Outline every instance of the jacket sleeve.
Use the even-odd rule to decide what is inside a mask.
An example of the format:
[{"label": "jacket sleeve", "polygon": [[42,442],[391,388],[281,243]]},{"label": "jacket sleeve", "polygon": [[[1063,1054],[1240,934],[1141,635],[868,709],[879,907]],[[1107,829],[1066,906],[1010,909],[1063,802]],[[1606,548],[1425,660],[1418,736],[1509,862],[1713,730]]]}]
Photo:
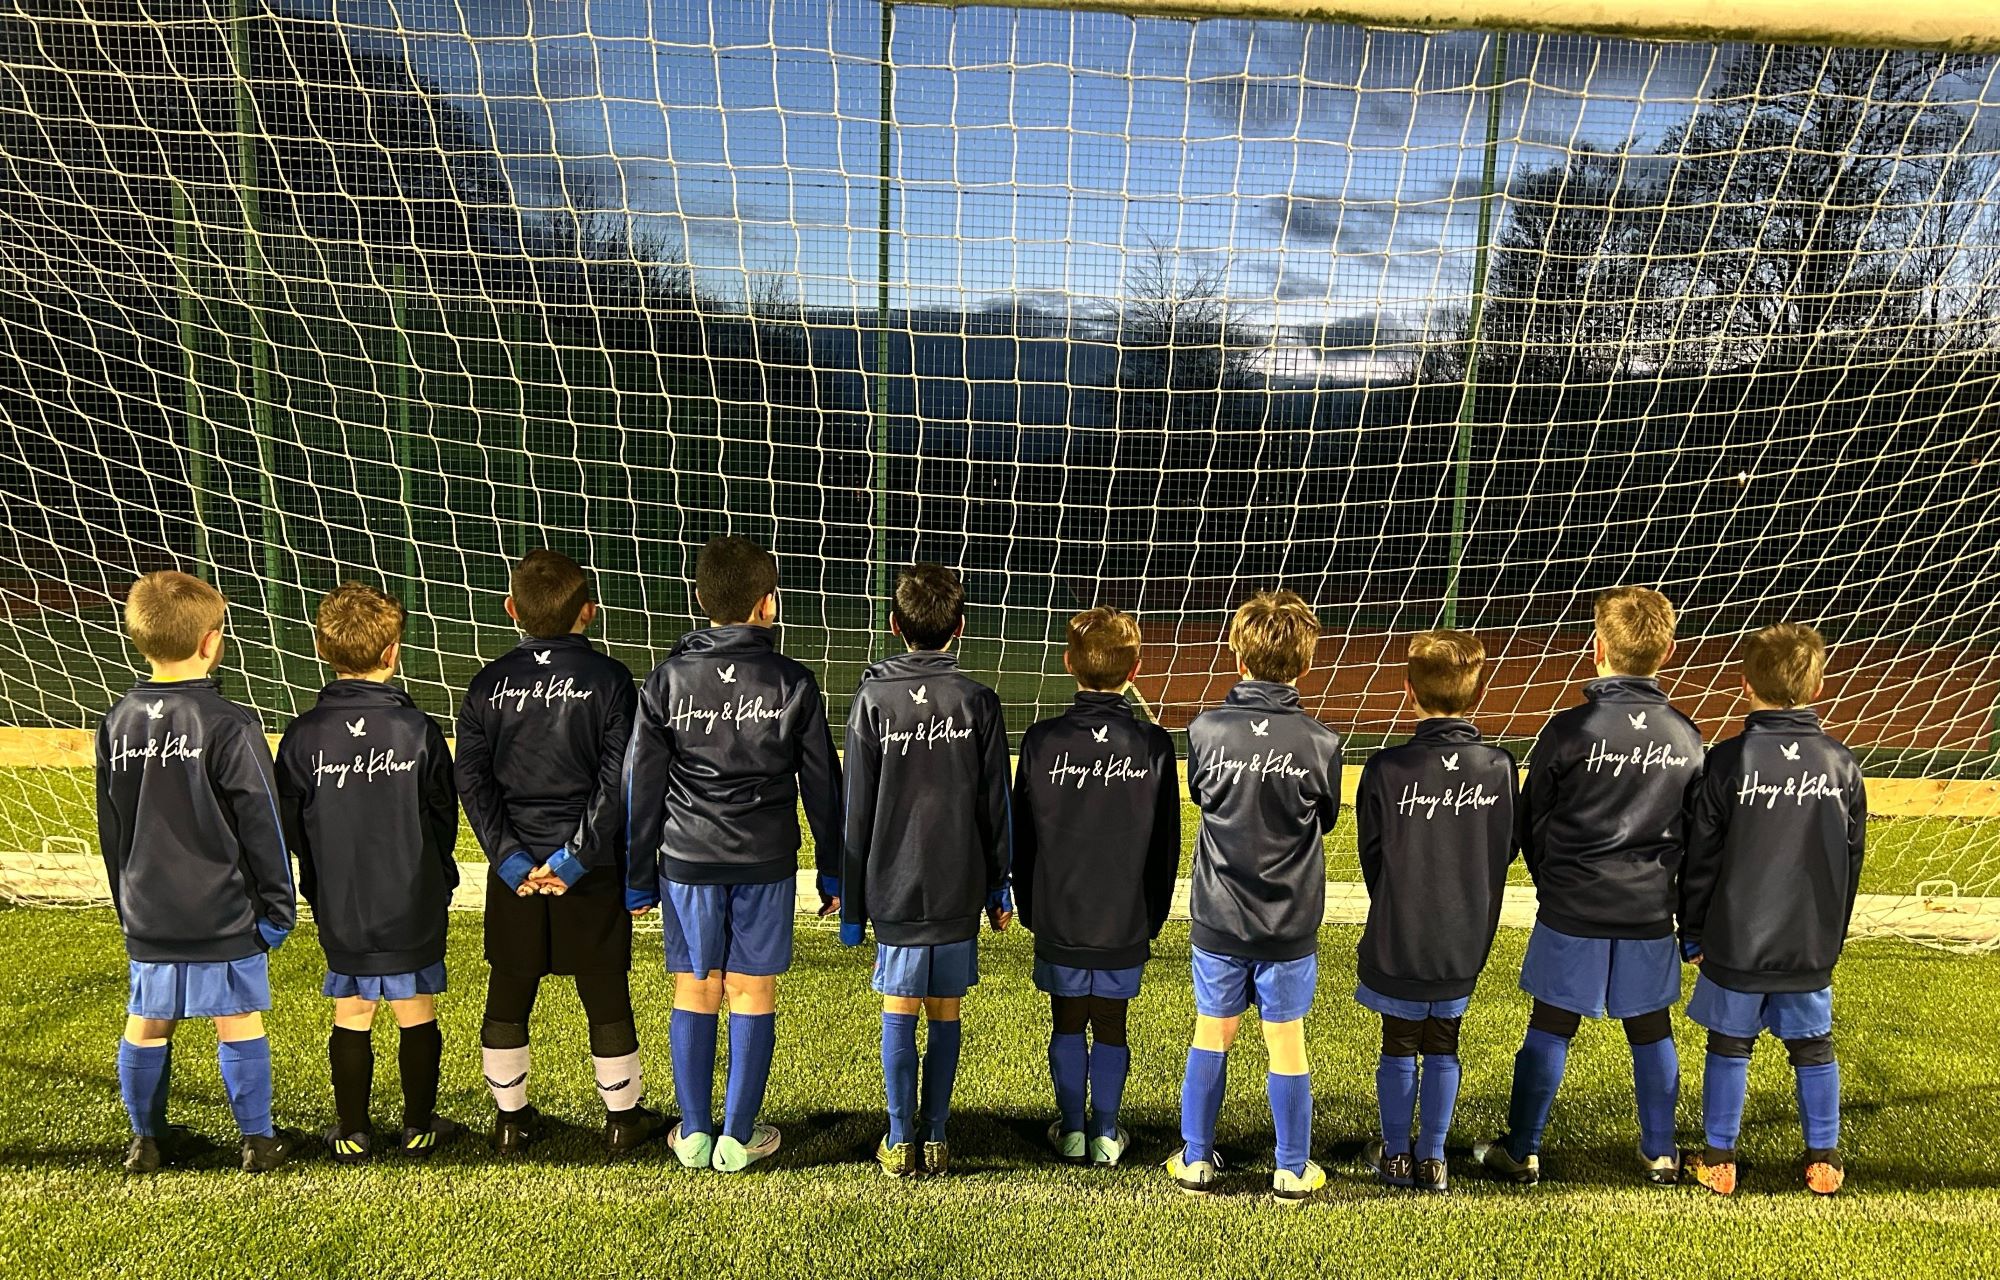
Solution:
[{"label": "jacket sleeve", "polygon": [[1522,780],[1516,808],[1517,841],[1531,878],[1538,880],[1548,820],[1556,804],[1558,767],[1555,747],[1545,729],[1532,746],[1528,768]]},{"label": "jacket sleeve", "polygon": [[869,858],[881,765],[881,747],[872,723],[864,684],[853,700],[845,740],[845,830],[840,898],[843,942],[859,943],[867,920],[866,901],[866,871]]},{"label": "jacket sleeve", "polygon": [[1344,742],[1336,737],[1327,765],[1324,789],[1316,804],[1316,808],[1322,838],[1332,832],[1337,822],[1344,776]]},{"label": "jacket sleeve", "polygon": [[798,779],[802,804],[814,842],[815,864],[819,891],[828,898],[838,896],[843,833],[841,818],[841,771],[828,724],[822,691],[809,673],[794,690],[788,712],[793,740],[798,744]]},{"label": "jacket sleeve", "polygon": [[1010,882],[1013,837],[1010,788],[1011,760],[1003,712],[997,693],[989,691],[984,698],[981,719],[981,783],[978,824],[985,855],[988,910],[1013,910]]},{"label": "jacket sleeve", "polygon": [[1861,769],[1856,765],[1852,771],[1852,782],[1847,822],[1847,845],[1848,873],[1846,887],[1846,907],[1843,929],[1843,939],[1850,925],[1857,898],[1865,852],[1867,809],[1865,781]]},{"label": "jacket sleeve", "polygon": [[1684,955],[1700,951],[1706,920],[1719,879],[1730,814],[1722,788],[1724,783],[1706,761],[1687,789],[1684,811],[1687,846],[1680,877],[1678,931]]},{"label": "jacket sleeve", "polygon": [[1180,864],[1182,827],[1181,787],[1171,738],[1160,731],[1153,757],[1154,776],[1161,780],[1156,792],[1155,811],[1144,881],[1150,938],[1157,938],[1170,912]]},{"label": "jacket sleeve", "polygon": [[624,897],[628,910],[648,910],[660,902],[659,859],[665,820],[665,798],[672,757],[672,743],[660,700],[665,692],[666,676],[655,674],[641,687],[623,767],[623,783],[626,805],[627,841],[627,873]]},{"label": "jacket sleeve", "polygon": [[518,889],[536,864],[508,820],[503,795],[492,770],[491,747],[481,718],[469,694],[457,720],[457,751],[454,766],[455,780],[466,817],[496,875],[510,888]]},{"label": "jacket sleeve", "polygon": [[1031,780],[1034,774],[1033,746],[1037,738],[1031,733],[1024,737],[1013,780],[1011,817],[1013,834],[1012,863],[1013,888],[1017,913],[1024,927],[1033,930],[1034,874],[1038,851],[1038,836],[1033,813],[1033,789]]},{"label": "jacket sleeve", "polygon": [[317,910],[318,898],[318,877],[303,819],[303,809],[307,793],[305,780],[301,777],[296,756],[302,749],[289,731],[280,744],[275,763],[276,781],[281,830],[288,848],[297,863],[299,895]]},{"label": "jacket sleeve", "polygon": [[625,848],[626,830],[624,780],[624,765],[632,735],[637,694],[629,675],[612,685],[598,744],[598,775],[579,828],[566,850],[559,850],[548,859],[548,871],[571,886],[592,871],[616,867]]},{"label": "jacket sleeve", "polygon": [[219,753],[212,766],[211,779],[230,813],[259,924],[259,931],[268,946],[277,946],[295,925],[296,905],[290,859],[282,833],[271,752],[259,725],[245,719],[222,738]]},{"label": "jacket sleeve", "polygon": [[459,828],[459,804],[454,782],[451,754],[443,732],[436,722],[425,717],[426,754],[422,792],[423,821],[440,861],[447,890],[457,888],[460,876],[455,850]]},{"label": "jacket sleeve", "polygon": [[121,884],[120,867],[125,855],[127,842],[126,823],[117,803],[110,764],[108,733],[108,724],[101,724],[97,734],[95,752],[98,836],[109,889],[115,908],[121,906]]},{"label": "jacket sleeve", "polygon": [[1383,826],[1385,815],[1379,792],[1379,773],[1373,757],[1361,774],[1356,801],[1356,815],[1359,863],[1364,882],[1371,896],[1375,893],[1383,858]]}]

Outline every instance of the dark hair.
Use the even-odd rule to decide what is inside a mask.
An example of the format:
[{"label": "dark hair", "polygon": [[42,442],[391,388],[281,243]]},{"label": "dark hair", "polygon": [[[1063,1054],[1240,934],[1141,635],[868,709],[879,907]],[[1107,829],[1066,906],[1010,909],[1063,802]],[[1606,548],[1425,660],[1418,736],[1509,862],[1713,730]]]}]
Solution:
[{"label": "dark hair", "polygon": [[957,575],[950,569],[934,563],[918,562],[901,571],[898,576],[891,613],[904,640],[915,649],[936,650],[944,648],[958,631],[964,617],[965,591]]},{"label": "dark hair", "polygon": [[510,582],[510,591],[519,625],[529,636],[540,639],[550,639],[569,634],[591,596],[590,581],[585,571],[571,558],[553,550],[539,549],[526,554],[514,568]]},{"label": "dark hair", "polygon": [[695,572],[698,601],[711,621],[720,625],[747,622],[759,602],[778,588],[777,564],[770,552],[748,539],[731,534],[714,537],[700,551]]}]

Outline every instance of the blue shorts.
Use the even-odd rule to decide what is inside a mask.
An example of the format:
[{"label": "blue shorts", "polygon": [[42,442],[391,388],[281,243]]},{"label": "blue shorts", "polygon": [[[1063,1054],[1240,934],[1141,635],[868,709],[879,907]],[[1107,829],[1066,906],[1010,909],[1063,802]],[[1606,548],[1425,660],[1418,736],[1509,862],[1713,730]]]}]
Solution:
[{"label": "blue shorts", "polygon": [[1427,1018],[1450,1020],[1462,1018],[1469,1006],[1470,997],[1433,1001],[1406,1000],[1384,995],[1362,984],[1356,987],[1354,998],[1363,1007],[1384,1016],[1410,1021],[1421,1021]]},{"label": "blue shorts", "polygon": [[146,1019],[175,1021],[190,1018],[215,1018],[267,1011],[272,1007],[266,953],[231,961],[217,962],[130,962],[128,1014]]},{"label": "blue shorts", "polygon": [[1108,999],[1131,1000],[1138,995],[1144,965],[1115,969],[1081,968],[1054,964],[1037,959],[1033,964],[1032,979],[1037,989],[1050,995],[1067,998],[1095,996]]},{"label": "blue shorts", "polygon": [[1312,1006],[1318,975],[1317,953],[1287,961],[1261,961],[1221,955],[1195,947],[1191,953],[1197,1013],[1210,1018],[1236,1018],[1254,1003],[1264,1022],[1279,1023],[1301,1020]]},{"label": "blue shorts", "polygon": [[322,991],[324,996],[335,998],[356,998],[376,1002],[407,1000],[419,995],[433,995],[446,992],[447,986],[445,962],[440,961],[417,971],[385,975],[345,975],[329,970],[325,975]]},{"label": "blue shorts", "polygon": [[661,910],[667,971],[705,976],[718,971],[749,976],[770,976],[785,973],[792,964],[797,890],[795,879],[790,878],[765,884],[703,885],[666,882]]},{"label": "blue shorts", "polygon": [[1630,1018],[1669,1008],[1677,1002],[1681,992],[1681,960],[1675,939],[1670,936],[1652,939],[1581,938],[1567,935],[1537,921],[1533,929],[1519,981],[1520,988],[1535,999],[1585,1017]]},{"label": "blue shorts", "polygon": [[872,980],[873,989],[882,995],[904,998],[961,998],[979,981],[977,939],[947,944],[907,946],[879,944]]},{"label": "blue shorts", "polygon": [[1830,986],[1812,992],[1746,993],[1724,988],[1703,975],[1699,977],[1686,1011],[1690,1021],[1720,1034],[1753,1040],[1765,1029],[1781,1040],[1811,1039],[1831,1034],[1833,1001]]}]

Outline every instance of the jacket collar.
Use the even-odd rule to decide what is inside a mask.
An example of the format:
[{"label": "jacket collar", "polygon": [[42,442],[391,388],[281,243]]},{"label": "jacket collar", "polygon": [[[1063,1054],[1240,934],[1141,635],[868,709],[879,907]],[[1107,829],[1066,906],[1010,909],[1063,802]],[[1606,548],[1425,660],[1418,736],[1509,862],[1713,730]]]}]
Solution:
[{"label": "jacket collar", "polygon": [[1133,712],[1123,693],[1079,689],[1076,694],[1067,714],[1093,718],[1108,716],[1116,718],[1134,719]]},{"label": "jacket collar", "polygon": [[358,706],[414,706],[414,700],[404,688],[392,683],[380,683],[354,678],[340,678],[326,685],[319,694],[319,703]]},{"label": "jacket collar", "polygon": [[1608,700],[1665,702],[1666,698],[1656,678],[1621,675],[1594,679],[1584,685],[1584,695],[1589,701]]},{"label": "jacket collar", "polygon": [[1225,705],[1278,710],[1297,711],[1300,707],[1300,696],[1296,686],[1275,682],[1252,680],[1244,680],[1232,687],[1225,699]]},{"label": "jacket collar", "polygon": [[921,677],[958,670],[958,658],[956,652],[948,651],[915,650],[880,660],[867,668],[865,678]]},{"label": "jacket collar", "polygon": [[573,650],[594,651],[596,647],[587,635],[572,633],[551,638],[523,637],[515,648],[523,650]]},{"label": "jacket collar", "polygon": [[1748,713],[1745,719],[1745,732],[1780,732],[1794,734],[1817,733],[1822,731],[1821,719],[1816,711],[1808,706],[1793,709],[1755,711]]},{"label": "jacket collar", "polygon": [[1433,743],[1477,743],[1482,740],[1479,730],[1469,721],[1462,718],[1441,716],[1426,718],[1419,723],[1412,737],[1412,742]]},{"label": "jacket collar", "polygon": [[686,653],[710,652],[721,653],[770,652],[775,651],[775,637],[773,628],[741,623],[713,626],[689,632],[678,641],[669,654],[670,659]]},{"label": "jacket collar", "polygon": [[214,676],[209,676],[184,680],[163,682],[143,681],[135,684],[130,692],[136,694],[167,691],[202,692],[220,692],[220,680]]}]

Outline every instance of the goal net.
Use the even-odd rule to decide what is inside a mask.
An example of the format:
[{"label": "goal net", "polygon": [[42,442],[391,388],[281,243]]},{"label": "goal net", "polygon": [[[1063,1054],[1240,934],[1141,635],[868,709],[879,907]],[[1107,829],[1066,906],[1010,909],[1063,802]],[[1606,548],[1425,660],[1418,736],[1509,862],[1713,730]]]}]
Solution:
[{"label": "goal net", "polygon": [[[1481,724],[1513,742],[1578,694],[1594,592],[1627,581],[1659,586],[1681,606],[1683,644],[1665,683],[1711,737],[1735,718],[1733,651],[1747,630],[1781,618],[1815,622],[1834,648],[1824,712],[1866,761],[1876,810],[1863,917],[1892,932],[1991,945],[2000,934],[2000,665],[2000,74],[1970,54],[854,3],[533,4],[495,10],[408,0],[6,0],[0,22],[0,854],[57,861],[93,852],[87,728],[134,673],[117,606],[135,573],[171,565],[207,575],[233,600],[229,686],[279,730],[324,681],[309,639],[317,595],[346,578],[383,583],[412,609],[404,677],[426,709],[447,714],[473,669],[513,640],[501,603],[510,560],[550,544],[593,569],[611,649],[643,671],[690,625],[692,555],[714,533],[755,536],[780,555],[785,647],[821,672],[838,716],[864,662],[885,652],[884,575],[915,557],[958,566],[973,598],[964,662],[998,686],[1014,732],[1066,701],[1061,621],[1098,601],[1138,611],[1148,637],[1138,694],[1177,728],[1234,680],[1221,640],[1229,610],[1250,589],[1284,584],[1317,603],[1328,635],[1303,696],[1362,753],[1410,727],[1399,636],[1444,622],[1478,631],[1497,661]],[[1355,878],[1351,820],[1331,843],[1333,875]]]}]

